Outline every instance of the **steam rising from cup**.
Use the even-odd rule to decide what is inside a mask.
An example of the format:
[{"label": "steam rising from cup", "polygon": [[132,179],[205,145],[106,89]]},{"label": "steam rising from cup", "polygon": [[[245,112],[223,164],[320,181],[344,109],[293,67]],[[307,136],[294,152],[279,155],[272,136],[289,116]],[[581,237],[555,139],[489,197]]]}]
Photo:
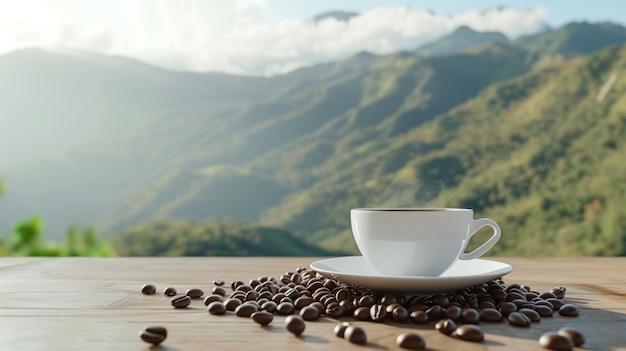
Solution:
[{"label": "steam rising from cup", "polygon": [[382,194],[374,195],[372,201],[366,206],[374,208],[442,208],[446,207],[450,200],[450,196],[445,185],[442,181],[424,181],[405,179],[396,179],[388,185]]}]

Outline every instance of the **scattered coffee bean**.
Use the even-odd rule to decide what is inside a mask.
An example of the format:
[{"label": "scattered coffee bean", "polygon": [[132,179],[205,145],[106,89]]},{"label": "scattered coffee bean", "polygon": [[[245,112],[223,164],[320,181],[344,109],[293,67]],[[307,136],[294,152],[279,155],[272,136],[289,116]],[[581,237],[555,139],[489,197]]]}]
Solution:
[{"label": "scattered coffee bean", "polygon": [[208,295],[204,300],[204,304],[207,306],[211,303],[215,301],[223,302],[224,300],[222,296],[213,294],[212,295]]},{"label": "scattered coffee bean", "polygon": [[277,305],[274,301],[266,301],[261,305],[261,309],[270,313],[274,313],[276,309]]},{"label": "scattered coffee bean", "polygon": [[539,297],[545,300],[549,298],[556,298],[556,295],[551,292],[545,292],[541,294],[540,293]]},{"label": "scattered coffee bean", "polygon": [[402,348],[410,350],[423,350],[427,347],[424,339],[421,335],[411,332],[400,333],[396,339],[396,344]]},{"label": "scattered coffee bean", "polygon": [[541,319],[541,315],[540,317],[539,313],[532,309],[527,308],[523,308],[516,312],[518,312],[523,314],[532,322],[539,322]]},{"label": "scattered coffee bean", "polygon": [[581,332],[579,330],[569,327],[564,327],[564,328],[559,329],[558,334],[565,336],[567,336],[573,341],[574,345],[574,346],[579,347],[585,343],[585,339]]},{"label": "scattered coffee bean", "polygon": [[343,323],[336,324],[334,328],[334,334],[339,337],[342,338],[344,338],[344,334],[346,329],[351,325],[349,322],[341,322]]},{"label": "scattered coffee bean", "polygon": [[521,327],[529,327],[531,323],[531,320],[524,314],[520,312],[511,312],[507,317],[508,320],[511,325]]},{"label": "scattered coffee bean", "polygon": [[461,318],[462,322],[466,324],[478,324],[480,320],[480,315],[478,311],[474,309],[468,308],[467,308],[462,311]]},{"label": "scattered coffee bean", "polygon": [[186,295],[178,295],[173,297],[172,297],[170,301],[171,305],[176,308],[185,308],[190,305],[191,301],[191,297],[190,297]]},{"label": "scattered coffee bean", "polygon": [[352,343],[359,344],[365,344],[367,341],[367,336],[365,332],[361,327],[353,325],[350,325],[345,329],[344,334],[344,338],[350,342]]},{"label": "scattered coffee bean", "polygon": [[574,345],[573,341],[567,336],[561,335],[556,332],[547,332],[540,336],[539,340],[539,344],[544,347],[551,350],[560,351],[568,351],[572,349]]},{"label": "scattered coffee bean", "polygon": [[554,312],[553,309],[544,305],[535,305],[533,309],[542,317],[552,317]]},{"label": "scattered coffee bean", "polygon": [[428,316],[430,321],[434,321],[435,322],[445,317],[445,311],[442,307],[438,305],[434,305],[425,311]]},{"label": "scattered coffee bean", "polygon": [[550,288],[550,293],[554,294],[557,299],[561,299],[565,296],[566,288],[564,287],[555,287],[551,289]]},{"label": "scattered coffee bean", "polygon": [[386,318],[387,314],[386,307],[385,305],[377,304],[376,304],[370,307],[370,317],[372,321],[377,322],[383,322]]},{"label": "scattered coffee bean", "polygon": [[217,279],[219,280],[214,280],[213,283],[214,285],[218,286],[222,286],[226,283],[225,282],[224,280]]},{"label": "scattered coffee bean", "polygon": [[404,307],[403,306],[399,306],[395,308],[394,308],[391,314],[394,320],[397,322],[403,323],[408,321],[410,317],[408,310]]},{"label": "scattered coffee bean", "polygon": [[315,307],[310,305],[305,307],[300,310],[300,316],[306,321],[313,321],[319,319],[320,315],[320,314],[319,310]]},{"label": "scattered coffee bean", "polygon": [[504,316],[508,316],[511,312],[515,312],[518,310],[517,305],[511,302],[504,302],[500,304],[500,311]]},{"label": "scattered coffee bean", "polygon": [[159,345],[161,343],[165,340],[167,336],[167,331],[165,327],[159,326],[149,326],[140,331],[139,334],[140,338],[145,342],[155,345]]},{"label": "scattered coffee bean", "polygon": [[220,295],[221,296],[225,296],[226,294],[226,293],[225,289],[221,286],[216,286],[212,288],[212,294]]},{"label": "scattered coffee bean", "polygon": [[251,314],[251,317],[255,323],[265,326],[269,324],[273,321],[274,314],[266,311],[258,311]]},{"label": "scattered coffee bean", "polygon": [[176,295],[177,294],[177,290],[173,287],[166,287],[164,290],[164,295],[171,297]]},{"label": "scattered coffee bean", "polygon": [[242,301],[236,298],[232,298],[232,297],[224,300],[224,302],[225,306],[228,311],[235,311],[236,308],[242,304]]},{"label": "scattered coffee bean", "polygon": [[207,306],[207,310],[210,314],[215,315],[224,315],[226,312],[226,307],[223,302],[219,301],[213,301]]},{"label": "scattered coffee bean", "polygon": [[305,329],[305,323],[303,319],[299,316],[295,315],[290,315],[285,318],[285,322],[286,328],[289,332],[297,336],[301,335]]},{"label": "scattered coffee bean", "polygon": [[186,295],[192,298],[199,298],[203,296],[204,294],[203,290],[202,290],[198,288],[190,288],[192,289],[188,289],[185,294]]},{"label": "scattered coffee bean", "polygon": [[142,294],[148,295],[152,295],[155,294],[156,290],[156,286],[154,284],[148,283],[149,284],[144,284],[141,289]]},{"label": "scattered coffee bean", "polygon": [[463,310],[460,306],[452,305],[445,309],[445,315],[446,317],[455,321],[459,321],[461,319],[461,315]]},{"label": "scattered coffee bean", "polygon": [[370,307],[376,303],[376,301],[374,297],[370,295],[363,295],[359,300],[357,304],[357,306],[361,307],[365,307],[369,308]]},{"label": "scattered coffee bean", "polygon": [[359,307],[354,310],[354,314],[353,315],[356,320],[362,321],[366,321],[370,320],[370,310],[368,307],[362,306],[364,307]]},{"label": "scattered coffee bean", "polygon": [[292,314],[295,310],[295,306],[290,302],[282,302],[277,305],[275,312],[276,313],[280,315],[284,315],[284,316]]},{"label": "scattered coffee bean", "polygon": [[486,308],[484,309],[479,311],[480,321],[491,322],[501,322],[503,318],[501,312],[493,308]]},{"label": "scattered coffee bean", "polygon": [[481,329],[477,325],[471,324],[465,324],[458,327],[457,328],[454,333],[458,338],[465,341],[478,342],[482,342],[484,339],[484,335]]},{"label": "scattered coffee bean", "polygon": [[558,310],[566,303],[561,299],[551,298],[544,300],[551,304],[553,308],[553,310]]},{"label": "scattered coffee bean", "polygon": [[560,315],[565,316],[571,317],[572,316],[577,316],[579,313],[579,308],[577,305],[571,304],[564,304],[558,311]]},{"label": "scattered coffee bean", "polygon": [[457,328],[456,323],[451,319],[442,319],[435,324],[435,329],[446,335],[451,335]]},{"label": "scattered coffee bean", "polygon": [[240,305],[235,308],[235,314],[239,317],[250,317],[252,313],[256,312],[258,311],[258,307],[256,305],[252,304],[245,303]]},{"label": "scattered coffee bean", "polygon": [[409,319],[412,323],[420,324],[424,324],[429,322],[429,320],[428,315],[424,312],[426,311],[419,310],[415,310],[410,314]]}]

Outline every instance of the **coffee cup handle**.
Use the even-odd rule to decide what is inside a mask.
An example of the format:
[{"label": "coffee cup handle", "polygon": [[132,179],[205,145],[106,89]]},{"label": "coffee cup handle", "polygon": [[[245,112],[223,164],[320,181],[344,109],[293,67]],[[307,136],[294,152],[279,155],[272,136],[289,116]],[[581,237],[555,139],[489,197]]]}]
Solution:
[{"label": "coffee cup handle", "polygon": [[469,236],[466,244],[470,242],[471,237],[475,235],[482,227],[486,226],[490,226],[494,231],[492,236],[484,243],[473,251],[469,253],[462,253],[459,259],[468,260],[477,258],[483,255],[495,245],[500,238],[501,234],[500,228],[496,222],[488,218],[475,219],[471,228],[472,232]]}]

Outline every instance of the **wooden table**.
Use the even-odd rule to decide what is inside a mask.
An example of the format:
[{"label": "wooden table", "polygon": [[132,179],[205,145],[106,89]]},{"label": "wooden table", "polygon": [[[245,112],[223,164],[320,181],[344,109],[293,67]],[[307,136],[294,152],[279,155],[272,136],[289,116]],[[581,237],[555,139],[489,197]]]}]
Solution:
[{"label": "wooden table", "polygon": [[[560,258],[546,259],[502,258],[498,260],[512,264],[515,271],[504,277],[504,281],[524,283],[541,292],[558,285],[567,287],[566,300],[581,305],[580,317],[547,317],[527,328],[515,328],[505,322],[496,324],[480,323],[487,339],[482,343],[464,342],[441,334],[430,325],[399,324],[383,324],[368,322],[355,322],[367,331],[368,342],[366,346],[353,345],[335,336],[332,331],[337,320],[325,318],[307,324],[304,334],[298,338],[285,331],[282,317],[277,316],[269,328],[262,328],[247,318],[237,317],[230,313],[223,316],[209,315],[201,299],[194,300],[189,308],[174,310],[161,292],[167,286],[175,286],[180,292],[195,286],[210,292],[215,279],[248,281],[253,278],[270,275],[278,277],[283,273],[311,263],[315,258],[5,258],[0,259],[0,350],[256,350],[315,349],[319,350],[354,349],[398,350],[394,338],[403,331],[416,331],[424,337],[429,350],[541,350],[537,340],[543,332],[569,326],[579,328],[588,340],[583,348],[591,350],[626,350],[626,258]],[[167,340],[160,347],[151,347],[138,338],[138,330],[147,325],[163,325],[170,331]],[[149,282],[156,284],[159,293],[149,296],[140,294],[141,285]]]}]

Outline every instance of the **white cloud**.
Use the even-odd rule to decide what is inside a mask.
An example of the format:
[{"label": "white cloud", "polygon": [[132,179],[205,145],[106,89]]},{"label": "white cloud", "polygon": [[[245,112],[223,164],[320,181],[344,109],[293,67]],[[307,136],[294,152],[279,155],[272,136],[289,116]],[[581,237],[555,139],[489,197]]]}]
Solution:
[{"label": "white cloud", "polygon": [[[402,50],[410,50],[448,33],[463,24],[479,31],[500,31],[510,37],[536,32],[545,26],[546,12],[542,7],[528,12],[504,7],[481,12],[471,11],[450,16],[435,14],[411,7],[381,7],[372,9],[344,22],[330,18],[319,22],[292,20],[268,21],[266,1],[260,0],[218,1],[194,0],[112,0],[88,3],[114,7],[120,10],[101,11],[96,5],[90,7],[92,14],[87,14],[84,5],[73,13],[61,11],[63,5],[80,4],[72,0],[56,0],[57,8],[49,6],[52,0],[25,0],[18,2],[11,0],[0,0],[0,53],[26,46],[68,46],[135,57],[148,62],[170,68],[201,71],[219,71],[242,74],[267,75],[287,72],[296,68],[317,63],[341,59],[363,50],[381,54]],[[96,20],[90,22],[79,17],[81,13]]]}]

